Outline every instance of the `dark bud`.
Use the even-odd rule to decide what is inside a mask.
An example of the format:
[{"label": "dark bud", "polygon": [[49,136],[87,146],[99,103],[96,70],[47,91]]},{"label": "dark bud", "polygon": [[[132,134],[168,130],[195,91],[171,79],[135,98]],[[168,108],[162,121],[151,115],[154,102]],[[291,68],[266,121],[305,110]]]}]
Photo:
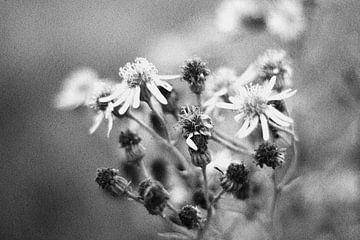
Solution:
[{"label": "dark bud", "polygon": [[127,132],[121,132],[119,138],[119,142],[121,147],[126,149],[125,150],[126,156],[128,161],[133,162],[139,162],[145,155],[144,151],[144,147],[140,144],[141,140],[141,138],[135,133],[130,130],[125,131]]},{"label": "dark bud", "polygon": [[265,142],[260,145],[258,149],[255,150],[255,156],[254,156],[256,164],[260,166],[262,168],[264,164],[265,165],[274,169],[281,166],[285,161],[285,149],[282,149],[278,148],[276,144]]},{"label": "dark bud", "polygon": [[179,218],[182,224],[183,225],[189,229],[198,228],[200,225],[201,219],[199,210],[195,207],[190,205],[185,205],[181,210],[179,214]]},{"label": "dark bud", "polygon": [[160,182],[154,180],[148,179],[146,179],[140,183],[138,192],[140,196],[140,198],[144,201],[144,205],[148,212],[153,215],[157,215],[161,214],[166,206],[167,202],[169,199],[169,194],[165,189]]},{"label": "dark bud", "polygon": [[205,85],[206,77],[210,74],[210,70],[207,67],[205,62],[204,62],[199,58],[194,58],[185,61],[185,65],[182,67],[183,73],[183,80],[185,80],[190,86],[190,90],[196,94],[201,94],[204,89],[205,89]]},{"label": "dark bud", "polygon": [[112,195],[115,196],[119,196],[129,189],[129,182],[124,178],[119,175],[119,170],[112,168],[98,168],[97,171],[97,176],[95,180],[99,185],[101,187]]},{"label": "dark bud", "polygon": [[239,164],[235,163],[231,163],[228,168],[225,175],[220,178],[220,184],[225,191],[228,192],[233,192],[231,193],[237,192],[241,189],[244,184],[248,182],[248,179],[249,171],[243,163]]}]

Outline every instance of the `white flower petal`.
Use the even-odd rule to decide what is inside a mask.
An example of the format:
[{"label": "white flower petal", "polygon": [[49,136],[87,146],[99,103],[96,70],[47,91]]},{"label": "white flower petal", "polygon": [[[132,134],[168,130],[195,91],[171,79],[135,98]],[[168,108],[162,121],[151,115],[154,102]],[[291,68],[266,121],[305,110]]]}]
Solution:
[{"label": "white flower petal", "polygon": [[135,93],[133,99],[133,108],[138,108],[140,105],[140,94],[141,90],[139,86],[138,85],[135,89]]},{"label": "white flower petal", "polygon": [[113,118],[111,115],[108,119],[108,126],[107,137],[109,138],[110,137],[110,133],[113,127]]},{"label": "white flower petal", "polygon": [[297,90],[293,90],[293,92],[291,89],[287,89],[289,90],[286,90],[278,94],[271,96],[268,98],[267,99],[268,101],[277,100],[282,100],[290,97],[294,95],[295,93],[296,95]]},{"label": "white flower petal", "polygon": [[121,115],[125,113],[128,109],[133,101],[134,96],[136,92],[136,89],[131,89],[129,94],[124,103],[119,110],[119,114]]},{"label": "white flower petal", "polygon": [[244,114],[245,115],[242,111],[242,113],[240,113],[234,116],[235,121],[237,121],[237,122],[244,118]]},{"label": "white flower petal", "polygon": [[243,124],[236,134],[236,136],[240,135],[249,127],[249,123],[250,123],[249,119],[245,119],[244,123]]},{"label": "white flower petal", "polygon": [[252,119],[250,120],[249,127],[245,130],[241,132],[241,133],[240,135],[238,132],[237,137],[242,138],[244,138],[248,136],[257,126],[259,121],[259,117],[257,115]]},{"label": "white flower petal", "polygon": [[267,97],[271,94],[271,93],[274,86],[276,82],[276,76],[273,76],[268,83],[263,86],[263,92],[266,98]]},{"label": "white flower petal", "polygon": [[107,102],[111,101],[116,98],[123,94],[125,91],[126,90],[128,89],[126,85],[124,84],[118,84],[115,88],[112,94],[106,97],[99,98],[99,101],[102,102]]},{"label": "white flower petal", "polygon": [[216,103],[216,105],[217,107],[226,109],[235,110],[237,109],[235,105],[230,103],[220,102],[218,103]]},{"label": "white flower petal", "polygon": [[277,124],[284,127],[289,127],[290,125],[290,123],[284,121],[278,118],[271,110],[267,109],[265,112],[265,114]]},{"label": "white flower petal", "polygon": [[99,113],[95,116],[93,120],[93,124],[89,130],[89,133],[92,134],[93,134],[100,125],[104,118],[104,116],[103,112],[99,111]]},{"label": "white flower petal", "polygon": [[269,128],[268,124],[267,119],[264,114],[260,114],[260,119],[262,130],[263,137],[264,141],[268,141],[270,137],[269,136]]},{"label": "white flower petal", "polygon": [[289,117],[285,115],[272,106],[270,105],[269,104],[268,108],[271,112],[275,114],[278,118],[284,121],[289,123],[293,123],[293,119],[292,119]]},{"label": "white flower petal", "polygon": [[133,89],[127,88],[129,89],[125,89],[127,90],[123,92],[122,95],[120,95],[118,99],[113,103],[113,106],[118,106],[125,101],[126,101],[126,100],[129,96],[132,90]]},{"label": "white flower petal", "polygon": [[215,96],[222,96],[228,93],[228,90],[225,88],[223,88],[213,94]]},{"label": "white flower petal", "polygon": [[163,104],[167,104],[167,100],[166,99],[161,93],[157,87],[154,82],[150,82],[146,83],[146,85],[149,90],[159,102]]},{"label": "white flower petal", "polygon": [[216,96],[214,96],[212,97],[205,102],[203,103],[203,107],[206,107],[215,105],[218,99],[218,97]]},{"label": "white flower petal", "polygon": [[198,148],[194,142],[191,138],[192,136],[193,138],[193,134],[191,133],[186,140],[186,144],[191,148],[196,151],[198,150]]},{"label": "white flower petal", "polygon": [[160,80],[154,80],[156,84],[157,85],[162,87],[168,91],[168,92],[172,91],[173,87],[168,83],[164,81]]},{"label": "white flower petal", "polygon": [[170,80],[177,79],[181,78],[181,75],[158,75],[159,77],[159,79],[164,80]]}]

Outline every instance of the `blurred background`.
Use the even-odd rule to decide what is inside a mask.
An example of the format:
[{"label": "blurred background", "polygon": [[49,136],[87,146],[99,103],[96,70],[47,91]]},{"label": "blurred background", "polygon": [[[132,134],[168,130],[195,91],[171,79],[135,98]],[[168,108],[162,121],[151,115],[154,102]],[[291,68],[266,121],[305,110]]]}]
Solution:
[{"label": "blurred background", "polygon": [[[115,133],[108,141],[103,130],[89,137],[88,132],[92,120],[83,112],[65,112],[54,109],[54,97],[61,87],[62,80],[72,71],[84,66],[94,68],[101,77],[117,79],[119,67],[139,56],[146,57],[157,66],[160,72],[165,74],[179,73],[184,59],[196,55],[205,59],[212,70],[224,65],[233,68],[240,73],[268,48],[284,48],[292,59],[294,71],[293,84],[299,93],[289,101],[299,137],[300,166],[297,175],[303,175],[303,182],[280,198],[278,219],[282,227],[281,239],[360,239],[359,169],[360,165],[360,134],[359,129],[360,75],[360,2],[356,0],[341,0],[295,1],[301,4],[301,25],[296,25],[282,35],[283,26],[265,26],[261,14],[252,8],[247,11],[229,12],[224,1],[139,0],[135,1],[108,0],[48,1],[38,1],[0,0],[0,87],[1,91],[0,184],[0,239],[104,239],[157,239],[157,232],[165,231],[166,227],[159,220],[131,202],[106,198],[94,182],[96,168],[104,166],[120,167]],[[174,82],[175,86],[180,87],[180,102],[189,103],[193,100],[184,98],[190,94],[184,82]],[[240,234],[238,239],[263,239],[254,233]],[[252,11],[259,15],[254,18],[238,17]],[[151,149],[151,144],[144,142],[145,146]]]}]

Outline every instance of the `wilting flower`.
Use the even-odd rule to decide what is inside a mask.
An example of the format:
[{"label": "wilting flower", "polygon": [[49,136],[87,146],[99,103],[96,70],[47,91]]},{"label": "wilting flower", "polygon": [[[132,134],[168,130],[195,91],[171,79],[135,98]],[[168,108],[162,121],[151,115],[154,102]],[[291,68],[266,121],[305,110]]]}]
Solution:
[{"label": "wilting flower", "polygon": [[185,80],[190,86],[190,90],[196,94],[201,94],[205,87],[205,84],[206,78],[210,73],[210,71],[208,67],[207,69],[206,63],[199,58],[193,58],[185,61],[185,65],[182,67],[183,71],[183,80]]},{"label": "wilting flower", "polygon": [[140,100],[148,102],[152,94],[161,104],[167,104],[167,99],[160,93],[159,87],[162,87],[168,91],[172,91],[172,85],[162,80],[167,80],[179,78],[177,75],[159,75],[156,67],[145,58],[136,58],[133,63],[128,63],[123,67],[120,68],[119,73],[122,83],[118,84],[113,92],[110,96],[100,99],[101,102],[105,102],[114,101],[113,106],[115,107],[123,104],[118,111],[120,115],[124,114],[130,106],[137,109],[140,105]]},{"label": "wilting flower", "polygon": [[211,136],[211,132],[213,128],[213,125],[211,119],[208,115],[201,113],[200,108],[192,105],[190,106],[183,106],[181,109],[179,118],[180,118],[178,123],[182,130],[183,136],[186,140],[187,145],[191,148],[196,151],[198,150],[198,146],[194,142],[192,138],[196,135],[202,135],[207,139]]},{"label": "wilting flower", "polygon": [[248,182],[248,179],[249,171],[243,163],[237,164],[239,163],[232,163],[228,166],[227,173],[220,177],[220,184],[223,189],[227,192],[236,192],[240,190],[242,186]]},{"label": "wilting flower", "polygon": [[165,189],[160,182],[153,180],[150,179],[146,179],[140,183],[138,191],[141,199],[144,200],[144,205],[148,212],[153,215],[157,215],[161,214],[166,206],[167,202],[169,199],[169,194]]},{"label": "wilting flower", "polygon": [[225,67],[220,68],[214,73],[210,76],[207,82],[206,94],[209,98],[203,105],[206,114],[209,114],[215,110],[216,104],[218,102],[224,102],[228,101],[228,97],[233,94],[233,86],[237,79],[235,70]]},{"label": "wilting flower", "polygon": [[56,97],[55,100],[55,106],[60,109],[67,109],[71,110],[83,105],[93,90],[95,83],[99,81],[99,77],[93,70],[89,69],[80,69],[80,70],[73,72],[69,77],[64,80],[63,84],[62,89]]},{"label": "wilting flower", "polygon": [[119,175],[119,171],[118,169],[110,168],[98,168],[97,171],[97,176],[95,180],[99,185],[101,187],[107,191],[114,196],[119,196],[129,189],[129,185],[130,183],[124,178]]},{"label": "wilting flower", "polygon": [[125,149],[126,156],[128,161],[135,162],[137,162],[141,160],[145,155],[144,151],[145,149],[140,143],[142,139],[135,133],[128,129],[127,131],[123,132],[120,133],[119,140],[120,146]]},{"label": "wilting flower", "polygon": [[279,0],[271,2],[269,6],[269,11],[267,17],[267,27],[270,33],[278,36],[285,41],[289,41],[297,39],[304,31],[306,26],[304,12],[303,8],[302,1],[294,0]]},{"label": "wilting flower", "polygon": [[276,77],[272,77],[270,81],[266,83],[262,86],[258,84],[254,85],[248,85],[245,87],[238,87],[239,94],[234,97],[230,97],[229,100],[233,103],[218,103],[217,106],[223,108],[234,110],[239,113],[233,118],[237,121],[244,120],[242,126],[235,136],[243,138],[249,135],[258,125],[260,122],[262,129],[263,140],[268,141],[270,137],[268,120],[271,119],[274,123],[284,127],[289,127],[293,120],[289,117],[280,112],[268,102],[276,100],[282,100],[292,96],[297,92],[294,90],[288,89],[272,96],[272,89],[276,82]]},{"label": "wilting flower", "polygon": [[189,205],[185,205],[180,211],[178,215],[180,220],[182,224],[183,225],[189,229],[197,228],[200,226],[201,220],[200,212],[195,206]]},{"label": "wilting flower", "polygon": [[255,150],[255,154],[254,156],[256,164],[260,166],[262,169],[263,165],[265,165],[274,169],[277,167],[282,166],[282,165],[285,161],[285,155],[286,149],[284,148],[280,148],[275,144],[267,142],[264,143],[260,144],[260,146]]},{"label": "wilting flower", "polygon": [[112,101],[106,102],[100,101],[99,99],[110,95],[112,91],[112,85],[109,83],[101,81],[97,81],[94,85],[92,92],[89,96],[85,103],[85,105],[89,107],[95,111],[96,115],[94,116],[93,125],[89,131],[91,135],[98,128],[102,122],[104,118],[108,120],[108,129],[107,136],[109,136],[111,130],[112,130],[114,118],[113,113],[114,109],[114,105]]},{"label": "wilting flower", "polygon": [[284,50],[280,50],[268,49],[263,55],[258,58],[256,62],[258,70],[259,77],[261,81],[269,80],[274,76],[276,76],[276,81],[274,89],[280,91],[284,88],[291,86],[292,69],[289,62],[286,57],[286,53]]}]

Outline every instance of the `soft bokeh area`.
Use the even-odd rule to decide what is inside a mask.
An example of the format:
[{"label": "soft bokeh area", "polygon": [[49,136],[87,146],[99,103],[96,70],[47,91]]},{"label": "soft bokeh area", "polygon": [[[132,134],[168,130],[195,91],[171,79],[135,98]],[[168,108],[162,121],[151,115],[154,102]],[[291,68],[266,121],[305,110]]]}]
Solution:
[{"label": "soft bokeh area", "polygon": [[[128,1],[115,0],[41,1],[0,0],[0,90],[1,114],[0,163],[0,239],[64,240],[158,239],[157,232],[166,231],[166,226],[159,219],[148,214],[145,209],[129,201],[112,199],[104,196],[94,181],[96,167],[120,167],[119,151],[117,141],[119,131],[115,130],[107,140],[104,125],[93,135],[87,134],[92,120],[85,111],[66,112],[54,109],[54,98],[60,89],[62,82],[72,71],[82,67],[91,67],[102,77],[118,80],[118,68],[136,57],[145,57],[156,65],[162,74],[180,74],[180,66],[187,57],[199,56],[208,62],[210,69],[214,70],[222,66],[233,67],[239,74],[268,48],[284,48],[291,58],[294,71],[293,84],[298,93],[289,100],[290,110],[296,123],[295,128],[299,138],[299,168],[296,175],[302,175],[300,182],[279,199],[277,219],[281,226],[280,239],[312,239],[323,240],[344,239],[355,240],[360,238],[360,133],[359,129],[360,77],[360,4],[358,0],[331,0],[305,1],[304,10],[305,26],[298,26],[301,34],[293,38],[292,31],[284,36],[277,35],[277,19],[273,19],[274,32],[263,29],[261,23],[231,26],[231,21],[219,22],[220,0],[212,1],[146,0]],[[178,88],[181,104],[196,103],[185,82],[173,81],[173,85]],[[240,224],[237,230],[239,239],[263,239]],[[144,146],[153,150],[147,158],[170,157],[145,139]],[[235,125],[218,123],[217,127],[232,133]],[[287,166],[276,176],[281,178]]]}]

